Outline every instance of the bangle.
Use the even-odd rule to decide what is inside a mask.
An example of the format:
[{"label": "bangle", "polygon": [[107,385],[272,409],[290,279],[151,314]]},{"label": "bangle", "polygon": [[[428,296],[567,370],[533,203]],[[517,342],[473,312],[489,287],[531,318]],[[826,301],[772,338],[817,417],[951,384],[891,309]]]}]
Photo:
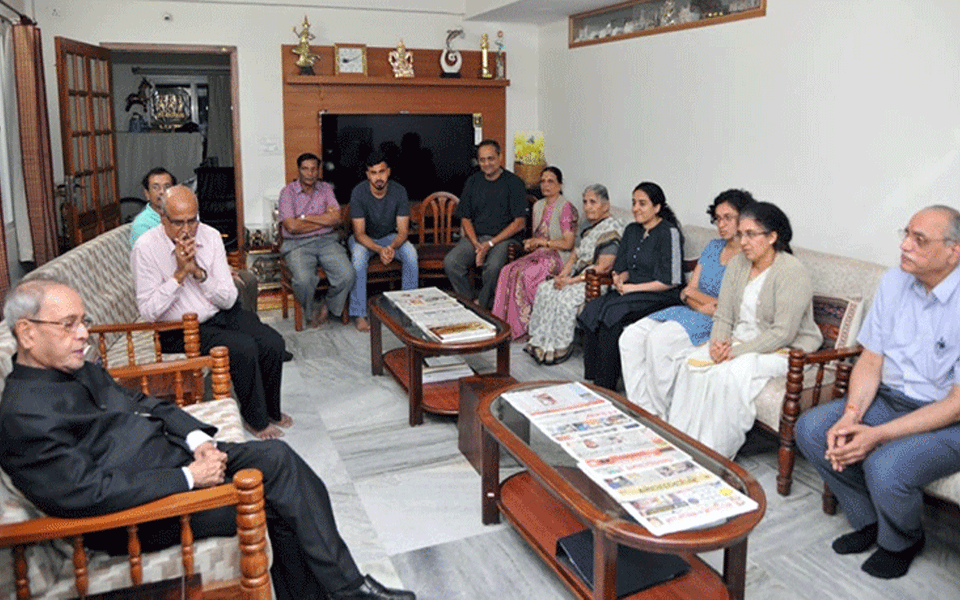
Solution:
[{"label": "bangle", "polygon": [[494,244],[493,240],[488,240],[488,242],[487,242],[490,248],[494,248],[495,244]]}]

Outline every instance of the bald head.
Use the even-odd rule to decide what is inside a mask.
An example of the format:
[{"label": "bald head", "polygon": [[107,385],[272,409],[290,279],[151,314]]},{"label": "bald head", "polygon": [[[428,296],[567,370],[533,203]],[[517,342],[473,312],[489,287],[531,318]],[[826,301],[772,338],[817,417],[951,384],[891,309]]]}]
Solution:
[{"label": "bald head", "polygon": [[196,196],[188,187],[181,185],[170,187],[163,200],[161,216],[165,233],[172,240],[191,238],[196,234],[198,223],[198,202]]},{"label": "bald head", "polygon": [[161,207],[164,212],[168,212],[172,209],[186,209],[197,213],[198,202],[196,197],[192,190],[186,186],[182,185],[176,185],[169,188],[162,200]]},{"label": "bald head", "polygon": [[900,247],[901,251],[900,267],[905,272],[913,274],[930,291],[952,272],[960,262],[960,214],[953,208],[942,205],[934,205],[926,208],[916,213],[910,220]]}]

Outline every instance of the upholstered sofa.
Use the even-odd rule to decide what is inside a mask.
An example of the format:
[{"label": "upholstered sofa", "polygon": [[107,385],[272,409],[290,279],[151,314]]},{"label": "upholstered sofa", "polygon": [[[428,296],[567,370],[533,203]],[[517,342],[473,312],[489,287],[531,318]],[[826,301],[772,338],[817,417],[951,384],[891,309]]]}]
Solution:
[{"label": "upholstered sofa", "polygon": [[[795,452],[793,431],[797,417],[815,400],[830,401],[834,395],[844,395],[847,383],[842,377],[837,386],[833,386],[837,361],[846,361],[840,369],[849,369],[850,362],[859,354],[856,338],[863,317],[868,310],[881,277],[888,267],[831,254],[794,247],[794,253],[809,270],[813,281],[814,292],[815,318],[824,334],[826,349],[809,355],[797,350],[791,352],[788,376],[772,379],[761,392],[757,400],[757,425],[779,437],[780,443],[779,459],[778,492],[783,495],[789,494]],[[960,505],[960,474],[938,480],[925,489],[930,497]],[[696,226],[685,227],[684,258],[697,258],[708,240],[716,237],[715,230]]]},{"label": "upholstered sofa", "polygon": [[[139,316],[135,300],[133,279],[129,265],[129,225],[125,225],[94,238],[32,272],[29,277],[52,273],[79,290],[88,315],[97,323],[134,322]],[[74,584],[72,550],[63,544],[45,543],[27,548],[28,576],[33,598],[70,598],[78,595]],[[194,551],[195,572],[201,573],[205,587],[240,579],[240,553],[237,538],[213,538],[195,543]],[[184,407],[199,419],[218,427],[217,440],[243,441],[244,437],[239,409],[234,398],[226,397]],[[131,585],[129,567],[125,557],[115,558],[93,552],[87,565],[88,593],[95,593]],[[135,331],[134,335],[110,334],[108,363],[120,366],[127,364],[126,355],[136,354],[140,363],[156,362],[155,343],[150,331]],[[0,527],[40,517],[41,513],[14,488],[5,474],[0,473]],[[142,565],[145,582],[178,576],[182,571],[181,549],[174,547],[163,551],[144,555]],[[11,369],[16,343],[5,321],[0,321],[0,392]],[[9,547],[0,551],[0,598],[14,597],[14,578]],[[92,347],[90,359],[97,358],[97,347]],[[227,370],[225,377],[229,397],[229,375]],[[165,355],[164,360],[177,358]]]}]

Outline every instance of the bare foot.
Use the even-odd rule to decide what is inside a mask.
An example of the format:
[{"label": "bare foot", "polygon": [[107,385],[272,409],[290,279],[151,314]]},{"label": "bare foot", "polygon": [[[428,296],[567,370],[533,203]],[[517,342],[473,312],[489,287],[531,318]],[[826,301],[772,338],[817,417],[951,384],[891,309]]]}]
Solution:
[{"label": "bare foot", "polygon": [[355,325],[357,330],[361,332],[368,332],[371,328],[370,323],[368,319],[364,317],[357,317]]},{"label": "bare foot", "polygon": [[275,424],[270,424],[262,430],[257,431],[245,424],[245,428],[253,434],[257,439],[264,440],[276,439],[284,436],[283,431],[279,429]]},{"label": "bare foot", "polygon": [[308,324],[312,328],[317,328],[326,322],[328,318],[329,314],[329,310],[325,304],[321,304],[319,309],[315,313]]},{"label": "bare foot", "polygon": [[286,428],[291,427],[294,423],[293,419],[289,415],[285,413],[281,413],[281,418],[277,421],[272,421],[272,423],[281,427]]}]

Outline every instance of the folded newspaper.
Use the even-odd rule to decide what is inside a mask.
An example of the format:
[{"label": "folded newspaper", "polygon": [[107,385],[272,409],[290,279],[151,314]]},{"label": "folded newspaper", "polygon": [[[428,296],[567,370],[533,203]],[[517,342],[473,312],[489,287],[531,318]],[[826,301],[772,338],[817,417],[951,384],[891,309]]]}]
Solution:
[{"label": "folded newspaper", "polygon": [[434,287],[413,290],[385,292],[385,296],[400,310],[405,314],[428,336],[443,343],[458,343],[488,339],[496,335],[496,327],[465,307],[454,298]]},{"label": "folded newspaper", "polygon": [[690,456],[609,401],[579,382],[507,392],[502,397],[578,461],[578,467],[619,503],[627,512],[652,533],[657,536],[716,524],[728,518],[758,509],[757,503],[694,461]]}]

